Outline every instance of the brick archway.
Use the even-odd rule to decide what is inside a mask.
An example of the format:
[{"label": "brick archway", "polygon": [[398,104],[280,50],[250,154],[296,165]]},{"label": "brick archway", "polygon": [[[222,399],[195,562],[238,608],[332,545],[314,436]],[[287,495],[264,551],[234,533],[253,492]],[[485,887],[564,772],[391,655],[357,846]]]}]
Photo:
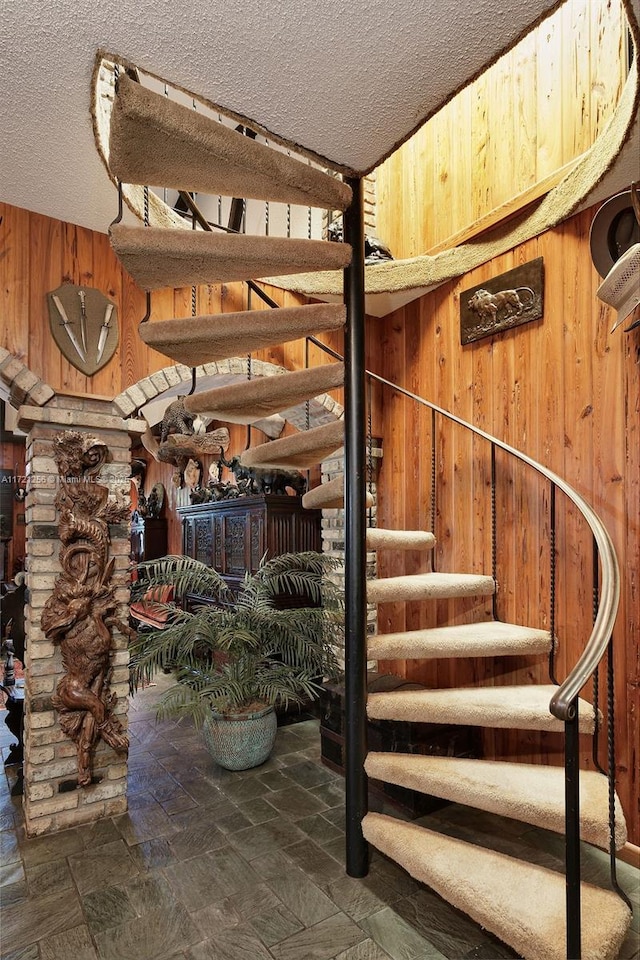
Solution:
[{"label": "brick archway", "polygon": [[22,405],[42,407],[54,396],[54,390],[29,369],[21,360],[4,348],[0,348],[0,383],[2,387],[2,394],[6,391],[8,403],[16,409]]},{"label": "brick archway", "polygon": [[[192,370],[184,365],[178,364],[166,367],[142,379],[115,397],[113,402],[117,413],[126,418],[135,416],[147,405],[164,397],[176,396],[191,389]],[[317,426],[341,418],[344,408],[326,393],[310,400],[308,422],[306,404],[300,404],[288,411],[287,421],[300,430]],[[247,358],[235,357],[201,365],[196,368],[196,384],[203,389],[209,389],[247,378]],[[259,377],[280,375],[287,372],[286,368],[266,361],[251,360],[251,377]]]}]

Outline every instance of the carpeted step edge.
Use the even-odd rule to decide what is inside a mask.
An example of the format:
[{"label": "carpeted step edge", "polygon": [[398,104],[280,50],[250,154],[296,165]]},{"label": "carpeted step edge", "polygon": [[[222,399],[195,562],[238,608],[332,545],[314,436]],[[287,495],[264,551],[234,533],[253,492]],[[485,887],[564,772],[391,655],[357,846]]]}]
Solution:
[{"label": "carpeted step edge", "polygon": [[344,269],[351,260],[351,248],[348,244],[319,240],[215,233],[204,231],[130,226],[120,223],[111,225],[109,232],[110,242],[117,257],[135,282],[144,290],[185,287],[194,285],[255,279],[285,271],[293,273],[309,270]]},{"label": "carpeted step edge", "polygon": [[369,603],[378,603],[451,598],[471,596],[492,596],[496,589],[495,582],[492,577],[473,574],[463,574],[427,573],[367,580],[367,599]]},{"label": "carpeted step edge", "polygon": [[139,336],[148,346],[175,361],[191,367],[236,356],[243,356],[256,350],[302,338],[309,335],[342,329],[346,321],[346,308],[340,304],[310,304],[301,306],[248,311],[144,322],[138,326]]},{"label": "carpeted step edge", "polygon": [[331,390],[342,387],[344,380],[344,363],[329,363],[320,366],[264,377],[259,377],[204,391],[185,398],[185,408],[192,413],[205,415],[224,421],[248,424],[274,413],[280,412]]},{"label": "carpeted step edge", "polygon": [[[467,725],[506,729],[510,728],[551,731],[564,731],[564,724],[550,713],[549,704],[558,687],[549,684],[541,685],[532,684],[521,686],[473,687],[425,690],[405,690],[390,692],[370,693],[367,698],[367,713],[370,719]],[[595,724],[592,705],[579,698],[579,726],[582,733],[593,733]]]},{"label": "carpeted step edge", "polygon": [[[564,767],[447,757],[412,755],[400,753],[369,753],[364,764],[369,777],[527,823],[562,834],[565,830],[565,796]],[[580,774],[581,839],[604,849],[609,849],[608,798],[608,780],[598,772],[583,770]],[[616,849],[620,849],[627,841],[626,821],[617,795],[615,801],[615,835]]]},{"label": "carpeted step edge", "polygon": [[[409,874],[435,891],[448,902],[517,951],[524,960],[566,960],[565,877],[560,873],[402,821],[377,813],[368,813],[362,823],[365,839],[404,868]],[[615,893],[582,882],[582,960],[616,960],[631,921],[631,911]]]},{"label": "carpeted step edge", "polygon": [[118,82],[110,123],[109,166],[114,176],[123,182],[243,198],[250,198],[341,210],[345,210],[353,200],[350,186],[305,162],[250,138],[209,116],[180,104],[145,87],[122,74]]},{"label": "carpeted step edge", "polygon": [[[344,476],[340,475],[309,490],[302,498],[302,506],[306,509],[340,509],[344,507]],[[370,491],[365,492],[365,506],[367,510],[374,505],[375,500]]]},{"label": "carpeted step edge", "polygon": [[432,533],[420,530],[408,531],[372,527],[366,530],[366,545],[368,550],[380,550],[384,549],[403,550],[432,550],[436,543],[436,539]]},{"label": "carpeted step edge", "polygon": [[372,659],[432,659],[442,657],[480,657],[548,654],[551,646],[551,637],[548,631],[495,621],[483,622],[384,634],[371,635],[368,639],[368,656]]},{"label": "carpeted step edge", "polygon": [[319,463],[342,447],[344,442],[344,424],[341,419],[312,429],[250,448],[241,454],[241,463],[248,467],[274,467],[306,469]]}]

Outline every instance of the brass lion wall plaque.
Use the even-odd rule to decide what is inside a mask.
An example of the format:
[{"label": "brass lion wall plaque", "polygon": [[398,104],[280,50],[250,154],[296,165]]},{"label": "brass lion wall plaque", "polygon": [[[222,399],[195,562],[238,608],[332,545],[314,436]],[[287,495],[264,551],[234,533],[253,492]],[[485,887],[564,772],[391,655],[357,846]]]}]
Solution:
[{"label": "brass lion wall plaque", "polygon": [[543,317],[544,275],[543,257],[540,257],[484,282],[481,286],[473,286],[460,294],[460,319],[461,341],[463,345],[501,332]]}]

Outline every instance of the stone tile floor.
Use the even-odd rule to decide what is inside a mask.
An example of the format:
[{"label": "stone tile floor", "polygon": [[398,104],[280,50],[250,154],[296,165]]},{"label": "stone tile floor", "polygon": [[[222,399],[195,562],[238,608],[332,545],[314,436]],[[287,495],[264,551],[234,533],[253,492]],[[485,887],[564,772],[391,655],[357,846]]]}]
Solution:
[{"label": "stone tile floor", "polygon": [[[344,795],[342,779],[321,763],[318,724],[314,719],[279,728],[274,754],[263,766],[241,774],[215,767],[199,734],[187,723],[155,722],[154,702],[167,679],[163,677],[132,699],[129,813],[53,836],[25,839],[19,799],[9,797],[16,769],[0,779],[0,807],[2,960],[443,960],[499,960],[517,955],[374,851],[369,876],[360,881],[346,876],[344,869]],[[451,804],[425,818],[430,827],[481,843],[499,843],[501,850],[559,869],[563,839],[547,832]],[[621,952],[621,960],[639,959],[639,872],[621,863],[618,876],[635,903],[634,923]],[[586,879],[606,883],[607,857],[592,848],[585,848]],[[0,744],[5,755],[12,738],[0,722]]]}]

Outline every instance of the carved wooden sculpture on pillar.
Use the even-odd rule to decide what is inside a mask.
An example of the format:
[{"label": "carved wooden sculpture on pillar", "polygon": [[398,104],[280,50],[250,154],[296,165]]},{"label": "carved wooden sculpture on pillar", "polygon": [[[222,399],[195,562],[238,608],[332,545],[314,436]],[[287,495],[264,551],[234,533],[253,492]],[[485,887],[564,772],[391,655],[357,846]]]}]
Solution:
[{"label": "carved wooden sculpture on pillar", "polygon": [[58,712],[62,730],[77,744],[78,786],[88,786],[92,779],[92,754],[99,737],[118,752],[127,752],[128,738],[119,720],[113,713],[118,697],[109,690],[113,641],[111,631],[114,626],[124,635],[131,636],[130,628],[115,617],[117,606],[113,581],[114,559],[108,560],[109,525],[129,518],[129,508],[109,499],[109,490],[96,479],[108,455],[107,446],[97,439],[75,431],[67,431],[54,439],[54,456],[61,481],[54,501],[59,512],[60,562],[62,569],[42,613],[41,626],[49,640],[60,646],[65,674],[58,683],[52,703]]}]

